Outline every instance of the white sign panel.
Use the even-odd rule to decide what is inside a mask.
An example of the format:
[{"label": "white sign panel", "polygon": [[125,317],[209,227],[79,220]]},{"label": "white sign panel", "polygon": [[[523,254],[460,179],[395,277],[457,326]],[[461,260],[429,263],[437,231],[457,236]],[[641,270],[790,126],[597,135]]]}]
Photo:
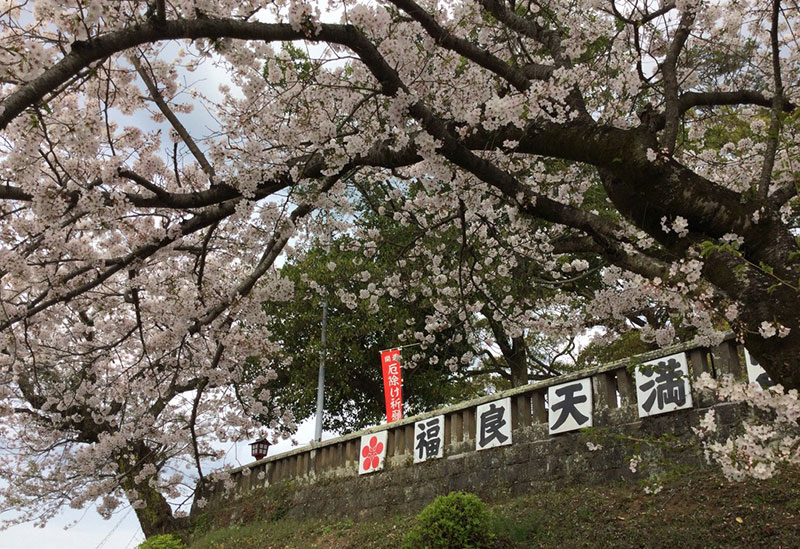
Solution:
[{"label": "white sign panel", "polygon": [[512,444],[511,423],[511,399],[508,397],[503,399],[478,406],[476,412],[476,450],[482,450],[499,446],[508,445]]},{"label": "white sign panel", "polygon": [[370,435],[363,435],[361,438],[359,460],[359,474],[364,474],[382,470],[384,466],[387,442],[388,431],[384,430]]},{"label": "white sign panel", "polygon": [[745,348],[744,352],[745,356],[745,360],[749,383],[758,383],[763,388],[773,387],[774,383],[766,372],[756,359],[750,355],[749,351]]},{"label": "white sign panel", "polygon": [[419,463],[431,459],[439,458],[443,457],[444,416],[440,415],[432,418],[416,422],[414,429],[414,455],[413,459],[414,463]]},{"label": "white sign panel", "polygon": [[681,353],[643,363],[644,364],[636,369],[636,386],[639,417],[655,415],[670,412],[681,409],[692,408],[693,404],[689,379],[688,366],[685,353]]},{"label": "white sign panel", "polygon": [[554,434],[576,430],[593,426],[592,411],[592,393],[591,378],[585,378],[580,380],[565,383],[554,386],[548,388],[548,401],[550,405],[548,413],[549,433]]}]

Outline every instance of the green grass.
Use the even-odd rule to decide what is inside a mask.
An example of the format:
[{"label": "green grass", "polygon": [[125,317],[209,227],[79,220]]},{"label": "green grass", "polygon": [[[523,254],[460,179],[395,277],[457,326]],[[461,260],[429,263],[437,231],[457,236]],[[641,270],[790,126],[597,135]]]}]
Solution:
[{"label": "green grass", "polygon": [[[503,498],[489,503],[492,525],[498,537],[497,549],[537,547],[564,549],[573,547],[656,548],[800,547],[800,471],[786,472],[772,480],[729,483],[716,474],[705,470],[687,472],[670,478],[658,494],[647,496],[636,483],[618,483],[592,486],[554,487],[514,498]],[[303,548],[379,548],[400,546],[405,532],[415,523],[413,514],[379,519],[300,520],[285,518],[274,520],[252,520],[241,526],[233,526],[196,534],[189,545],[194,549]]]}]

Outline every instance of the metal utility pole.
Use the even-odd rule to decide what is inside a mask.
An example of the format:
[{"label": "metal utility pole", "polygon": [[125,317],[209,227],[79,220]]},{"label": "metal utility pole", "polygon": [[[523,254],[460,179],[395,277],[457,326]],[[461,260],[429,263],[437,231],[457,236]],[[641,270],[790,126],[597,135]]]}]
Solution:
[{"label": "metal utility pole", "polygon": [[315,436],[316,441],[321,441],[322,433],[322,423],[324,400],[325,358],[326,360],[326,338],[327,316],[327,301],[323,301],[322,306],[321,346],[321,353],[318,379],[317,398]]},{"label": "metal utility pole", "polygon": [[[320,443],[322,436],[322,427],[324,400],[324,387],[325,371],[326,349],[327,308],[327,299],[325,298],[322,303],[321,347],[320,363],[318,379],[316,415],[315,434],[314,440]],[[329,233],[327,245],[327,252],[330,253],[330,235]]]}]

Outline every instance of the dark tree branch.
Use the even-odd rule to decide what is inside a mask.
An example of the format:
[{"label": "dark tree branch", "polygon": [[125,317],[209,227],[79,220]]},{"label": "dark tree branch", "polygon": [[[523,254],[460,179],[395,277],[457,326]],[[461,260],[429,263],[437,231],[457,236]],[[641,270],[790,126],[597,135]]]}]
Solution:
[{"label": "dark tree branch", "polygon": [[769,204],[773,210],[779,210],[786,202],[798,195],[798,185],[797,181],[791,181],[781,186],[769,196]]},{"label": "dark tree branch", "polygon": [[[153,79],[146,71],[137,57],[133,56],[131,61],[144,83],[154,102],[195,158],[212,183],[214,183],[215,172],[213,168],[202,151],[199,148],[194,140],[166,102]],[[163,7],[163,0],[160,5]]]},{"label": "dark tree branch", "polygon": [[660,8],[652,12],[643,13],[641,18],[637,19],[626,17],[620,12],[616,6],[616,0],[611,0],[611,8],[614,15],[621,21],[636,28],[641,26],[667,13],[676,7],[674,2],[667,2]]},{"label": "dark tree branch", "polygon": [[[205,379],[198,385],[196,395],[193,402],[189,425],[194,454],[196,467],[198,472],[199,480],[199,486],[203,486],[204,478],[200,461],[200,455],[196,430],[196,424],[199,405],[203,391],[209,380]],[[218,344],[214,359],[214,363],[218,363],[221,358],[224,348],[223,344]]]},{"label": "dark tree branch", "polygon": [[32,200],[34,197],[20,188],[9,185],[0,186],[0,200],[15,200],[28,202]]},{"label": "dark tree branch", "polygon": [[778,33],[780,10],[780,0],[773,0],[772,5],[770,37],[772,54],[773,82],[775,88],[772,103],[771,119],[761,173],[758,183],[757,192],[759,198],[762,203],[766,203],[772,176],[779,139],[780,121],[780,115],[783,99],[783,88],[780,63],[780,47]]},{"label": "dark tree branch", "polygon": [[[564,51],[560,34],[557,30],[549,29],[539,24],[534,17],[527,18],[518,16],[513,10],[508,8],[501,0],[479,0],[480,4],[493,16],[509,28],[531,38],[544,46],[553,59],[557,67],[571,69],[573,65],[572,61]],[[592,118],[586,110],[583,94],[577,86],[572,88],[565,102],[578,113],[583,122],[592,122]],[[545,66],[541,66],[536,69],[544,74],[545,68],[552,73],[552,68]],[[537,78],[541,80],[547,78]]]},{"label": "dark tree branch", "polygon": [[[736,90],[738,91],[720,92],[688,92],[684,93],[680,96],[679,107],[679,111],[681,115],[693,107],[702,106],[741,105],[748,104],[762,106],[768,108],[774,108],[776,97],[768,98],[760,92],[753,90]],[[783,98],[778,98],[779,109],[785,112],[792,112],[797,106]]]},{"label": "dark tree branch", "polygon": [[560,37],[557,32],[543,27],[536,22],[535,18],[525,18],[517,15],[500,0],[477,0],[481,5],[498,20],[502,22],[511,29],[531,38],[546,47],[558,66],[565,67],[571,67],[571,61],[564,55]]},{"label": "dark tree branch", "polygon": [[394,5],[407,13],[422,26],[429,35],[441,46],[460,54],[497,75],[503,78],[519,91],[524,91],[530,87],[530,79],[546,80],[552,73],[552,68],[544,66],[533,66],[523,71],[510,65],[469,41],[455,36],[440,25],[431,14],[412,0],[390,0]]},{"label": "dark tree branch", "polygon": [[498,361],[496,357],[488,350],[483,350],[480,354],[488,357],[491,367],[484,369],[466,370],[465,373],[471,376],[478,375],[483,375],[495,373],[498,374],[506,380],[511,381],[512,377],[510,373],[506,371],[506,367]]},{"label": "dark tree branch", "polygon": [[[276,228],[258,263],[248,276],[241,281],[231,296],[205,312],[202,317],[195,320],[187,332],[191,334],[198,332],[200,328],[212,322],[230,306],[233,301],[247,295],[259,280],[273,264],[294,233],[291,225],[296,225],[299,220],[312,212],[315,208],[310,201],[296,207],[290,215],[285,226]],[[352,165],[347,165],[336,174],[325,178],[317,192],[321,194],[327,192],[343,177],[347,176],[353,169]]]},{"label": "dark tree branch", "polygon": [[[89,41],[76,41],[66,56],[38,77],[17,88],[0,103],[0,130],[5,129],[7,125],[26,109],[39,103],[52,92],[79,74],[86,68],[110,55],[145,44],[174,39],[227,38],[246,40],[258,40],[267,42],[305,40],[331,42],[349,47],[374,74],[387,74],[393,71],[375,48],[355,27],[348,25],[321,24],[318,34],[309,37],[304,30],[294,30],[290,24],[273,24],[227,19],[183,19],[173,21],[141,23],[96,37]],[[397,90],[396,84],[380,80],[384,93],[391,95]]]},{"label": "dark tree branch", "polygon": [[422,123],[425,129],[444,144],[438,151],[454,164],[499,190],[510,200],[515,202],[521,211],[530,216],[580,229],[593,238],[604,251],[604,254],[622,266],[648,276],[664,276],[663,268],[641,254],[625,250],[616,236],[621,233],[621,228],[611,221],[598,215],[555,201],[546,196],[533,192],[509,173],[500,169],[491,162],[480,157],[459,142],[442,121],[435,116],[426,106],[419,102],[410,107],[411,114]]},{"label": "dark tree branch", "polygon": [[638,22],[641,25],[645,24],[657,18],[667,14],[670,11],[675,8],[676,5],[675,2],[667,2],[659,9],[644,15]]},{"label": "dark tree branch", "polygon": [[160,200],[170,200],[170,195],[167,191],[138,174],[130,170],[122,169],[121,168],[116,171],[118,176],[132,181],[155,194]]},{"label": "dark tree branch", "polygon": [[551,242],[553,248],[553,252],[557,254],[576,253],[583,253],[585,252],[602,254],[603,250],[592,237],[584,236],[572,236],[566,237],[558,238]]},{"label": "dark tree branch", "polygon": [[166,11],[165,0],[156,0],[156,15],[158,22],[162,23],[166,21]]},{"label": "dark tree branch", "polygon": [[677,64],[678,58],[690,34],[690,28],[695,18],[695,12],[686,10],[682,15],[674,36],[661,67],[663,79],[665,106],[664,114],[665,120],[664,134],[662,138],[662,145],[671,154],[674,150],[677,140],[680,116],[680,106],[679,89],[677,75]]},{"label": "dark tree branch", "polygon": [[202,241],[201,249],[198,254],[197,260],[195,264],[195,269],[197,276],[197,284],[199,297],[202,303],[203,297],[203,291],[202,291],[204,272],[209,243],[214,232],[220,223],[216,222],[210,226]]}]

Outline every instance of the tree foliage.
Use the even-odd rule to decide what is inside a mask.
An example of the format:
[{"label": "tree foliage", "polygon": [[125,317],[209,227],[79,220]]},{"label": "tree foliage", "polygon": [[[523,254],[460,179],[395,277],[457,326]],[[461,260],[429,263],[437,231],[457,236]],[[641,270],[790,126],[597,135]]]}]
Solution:
[{"label": "tree foliage", "polygon": [[[0,509],[24,509],[20,519],[46,520],[62,506],[82,507],[96,501],[106,517],[126,498],[134,505],[147,536],[179,527],[167,501],[191,498],[187,485],[205,486],[204,459],[220,456],[219,443],[245,436],[265,420],[292,421],[265,398],[271,370],[253,374],[251,357],[276,355],[281,343],[263,335],[263,304],[298,300],[294,283],[275,268],[276,258],[301,250],[330,229],[314,211],[336,213],[337,234],[350,234],[366,260],[391,243],[360,222],[353,192],[371,201],[376,213],[426,236],[403,251],[415,260],[407,272],[387,274],[364,299],[400,292],[434,311],[414,321],[420,340],[456,338],[452,325],[492,319],[510,340],[541,331],[560,338],[591,321],[618,326],[654,307],[669,311],[670,322],[644,325],[642,336],[662,346],[675,340],[676,323],[695,327],[708,344],[719,341],[718,329],[728,322],[775,381],[800,388],[800,250],[797,238],[798,9],[792,2],[574,0],[434,2],[391,0],[384,3],[229,0],[7,0],[0,4],[0,233],[0,350],[0,476]],[[561,292],[516,292],[508,280],[566,286],[589,272],[598,279],[580,310]],[[196,88],[197,70],[225,74],[219,91]],[[447,366],[471,361],[463,356],[440,357]]]},{"label": "tree foliage", "polygon": [[[430,302],[424,299],[411,303],[401,294],[375,294],[378,288],[375,281],[380,281],[397,269],[390,250],[380,250],[371,258],[366,260],[361,252],[352,250],[353,239],[343,234],[327,246],[317,245],[281,269],[281,274],[294,283],[295,299],[288,303],[265,303],[266,317],[265,329],[272,339],[281,343],[279,352],[259,360],[259,368],[269,368],[278,376],[265,387],[280,407],[290,409],[298,419],[312,416],[316,408],[316,393],[320,355],[325,354],[325,385],[324,428],[337,431],[353,431],[385,421],[384,390],[378,351],[397,347],[400,335],[408,331],[419,334],[424,328],[424,319],[433,312]],[[436,333],[435,337],[402,350],[408,360],[403,371],[403,398],[408,416],[475,396],[481,388],[465,371],[452,371],[439,362],[439,356],[460,356],[472,349],[463,336],[452,338],[452,331],[460,331],[457,326]],[[321,321],[323,300],[327,306],[326,346],[321,347]]]}]

